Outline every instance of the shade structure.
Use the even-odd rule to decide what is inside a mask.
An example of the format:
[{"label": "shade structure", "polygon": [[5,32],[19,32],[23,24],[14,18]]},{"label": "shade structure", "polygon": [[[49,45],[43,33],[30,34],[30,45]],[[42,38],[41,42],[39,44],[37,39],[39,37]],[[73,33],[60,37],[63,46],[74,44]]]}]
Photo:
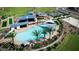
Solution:
[{"label": "shade structure", "polygon": [[19,19],[19,21],[24,20],[29,21],[29,19],[35,19],[35,16],[30,14],[23,16]]},{"label": "shade structure", "polygon": [[39,25],[47,31],[49,31],[49,29],[55,30],[56,26],[56,24],[46,24],[42,25]]},{"label": "shade structure", "polygon": [[45,22],[41,25],[40,26],[44,28],[48,28],[54,30],[56,28],[56,24],[53,20],[49,20]]},{"label": "shade structure", "polygon": [[16,23],[11,25],[11,28],[15,28],[22,25],[28,24],[28,22],[24,22],[20,23]]}]

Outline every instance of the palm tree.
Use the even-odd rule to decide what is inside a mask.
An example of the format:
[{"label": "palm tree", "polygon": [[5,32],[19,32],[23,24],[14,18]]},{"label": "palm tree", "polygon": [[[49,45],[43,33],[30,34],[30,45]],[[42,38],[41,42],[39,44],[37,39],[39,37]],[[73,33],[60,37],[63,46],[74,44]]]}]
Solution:
[{"label": "palm tree", "polygon": [[12,33],[9,33],[9,37],[13,38],[12,39],[12,43],[14,43],[14,38],[16,34],[14,32],[10,32]]},{"label": "palm tree", "polygon": [[39,41],[40,31],[35,30],[33,33],[33,34],[36,38],[36,41]]},{"label": "palm tree", "polygon": [[[49,39],[51,39],[52,28],[51,28],[44,27],[40,26],[45,29],[45,30],[44,34],[47,34],[45,32],[48,32],[49,34]],[[46,36],[44,36],[44,37],[45,37]]]},{"label": "palm tree", "polygon": [[44,39],[47,33],[45,30],[41,33],[44,34]]},{"label": "palm tree", "polygon": [[48,32],[49,34],[49,39],[51,39],[51,34],[52,36],[51,32],[52,34],[52,29],[50,27]]},{"label": "palm tree", "polygon": [[54,36],[53,39],[56,40],[57,40],[57,36]]}]

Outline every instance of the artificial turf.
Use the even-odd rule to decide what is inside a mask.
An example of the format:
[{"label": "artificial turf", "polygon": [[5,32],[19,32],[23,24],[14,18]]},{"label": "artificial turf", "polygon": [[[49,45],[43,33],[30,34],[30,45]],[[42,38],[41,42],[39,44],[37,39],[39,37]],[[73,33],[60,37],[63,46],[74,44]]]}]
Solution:
[{"label": "artificial turf", "polygon": [[9,20],[9,24],[13,24],[13,21],[11,17]]}]

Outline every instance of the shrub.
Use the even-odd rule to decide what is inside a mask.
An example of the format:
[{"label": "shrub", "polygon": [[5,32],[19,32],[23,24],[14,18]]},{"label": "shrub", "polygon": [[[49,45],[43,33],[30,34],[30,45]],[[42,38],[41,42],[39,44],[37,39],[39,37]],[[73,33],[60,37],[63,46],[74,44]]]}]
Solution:
[{"label": "shrub", "polygon": [[53,47],[53,48],[57,49],[56,48],[58,45],[58,43],[55,43]]},{"label": "shrub", "polygon": [[52,49],[53,48],[49,47],[48,46],[47,51],[51,51]]},{"label": "shrub", "polygon": [[37,43],[38,44],[35,44],[33,48],[36,49],[41,47],[41,45]]},{"label": "shrub", "polygon": [[7,43],[3,43],[2,48],[8,48],[10,45]]},{"label": "shrub", "polygon": [[50,43],[47,41],[42,42],[45,44],[43,45],[46,45]]},{"label": "shrub", "polygon": [[7,17],[8,16],[4,15],[3,14],[2,19],[6,19]]}]

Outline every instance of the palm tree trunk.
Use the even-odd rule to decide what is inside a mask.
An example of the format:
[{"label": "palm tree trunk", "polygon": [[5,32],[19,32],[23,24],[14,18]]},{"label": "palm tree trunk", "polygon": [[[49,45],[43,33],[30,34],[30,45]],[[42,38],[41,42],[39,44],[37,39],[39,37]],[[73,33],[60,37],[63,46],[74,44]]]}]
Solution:
[{"label": "palm tree trunk", "polygon": [[37,35],[36,41],[38,41],[38,37]]},{"label": "palm tree trunk", "polygon": [[51,39],[52,32],[50,32],[49,35],[49,39]]},{"label": "palm tree trunk", "polygon": [[49,33],[49,39],[51,39],[51,33]]},{"label": "palm tree trunk", "polygon": [[14,45],[14,38],[12,38],[12,42]]},{"label": "palm tree trunk", "polygon": [[45,35],[44,33],[44,37],[45,39]]}]

